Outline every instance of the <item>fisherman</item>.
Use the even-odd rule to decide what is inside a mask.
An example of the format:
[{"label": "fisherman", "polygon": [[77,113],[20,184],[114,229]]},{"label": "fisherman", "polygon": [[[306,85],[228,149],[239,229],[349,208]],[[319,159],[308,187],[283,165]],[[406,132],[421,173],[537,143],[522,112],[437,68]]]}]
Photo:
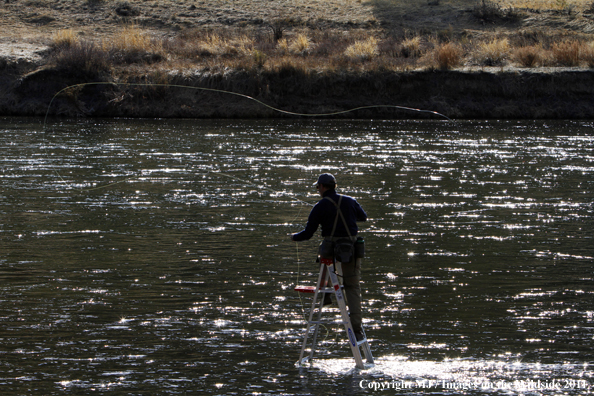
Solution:
[{"label": "fisherman", "polygon": [[[352,197],[336,194],[336,178],[331,174],[325,173],[320,175],[315,185],[322,199],[311,209],[306,226],[301,232],[291,235],[293,241],[309,240],[321,224],[321,233],[324,240],[320,246],[320,255],[328,253],[323,253],[324,246],[340,240],[350,240],[354,248],[358,231],[357,221],[367,221],[367,215],[358,202]],[[349,262],[341,262],[344,289],[350,315],[351,324],[357,340],[363,340],[361,304],[360,279],[361,270],[360,262],[353,253]],[[326,294],[326,298],[323,305],[331,304],[330,295]]]}]

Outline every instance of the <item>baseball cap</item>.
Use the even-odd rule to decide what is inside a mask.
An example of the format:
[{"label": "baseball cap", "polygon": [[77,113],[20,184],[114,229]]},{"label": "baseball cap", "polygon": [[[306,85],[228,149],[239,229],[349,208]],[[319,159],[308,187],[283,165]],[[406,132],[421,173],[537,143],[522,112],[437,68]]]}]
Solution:
[{"label": "baseball cap", "polygon": [[328,173],[325,173],[320,175],[314,186],[316,186],[319,184],[336,184],[336,180],[334,176],[333,175]]}]

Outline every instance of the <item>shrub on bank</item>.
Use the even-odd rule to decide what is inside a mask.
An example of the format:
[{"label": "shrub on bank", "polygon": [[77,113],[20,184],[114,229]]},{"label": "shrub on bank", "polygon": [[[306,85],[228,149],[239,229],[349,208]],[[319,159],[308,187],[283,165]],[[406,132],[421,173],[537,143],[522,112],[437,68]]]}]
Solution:
[{"label": "shrub on bank", "polygon": [[453,43],[449,42],[447,43],[438,45],[434,50],[434,55],[433,55],[435,63],[439,69],[443,70],[447,70],[452,69],[461,65],[463,59],[462,54],[462,49],[457,45]]},{"label": "shrub on bank", "polygon": [[512,55],[512,59],[521,66],[530,68],[535,67],[542,64],[543,60],[543,53],[544,51],[541,45],[532,45],[530,46],[523,46],[515,49]]},{"label": "shrub on bank", "polygon": [[[584,44],[582,55],[583,58],[588,67],[593,68],[594,68],[594,41],[590,41],[590,42]],[[593,6],[594,8],[594,4],[593,2]]]},{"label": "shrub on bank", "polygon": [[109,72],[112,67],[112,62],[109,54],[96,44],[88,41],[77,41],[59,49],[53,53],[49,60],[50,64],[60,70],[70,73],[74,75],[78,75],[82,73],[90,77],[96,77]]},{"label": "shrub on bank", "polygon": [[53,35],[52,40],[52,44],[54,48],[67,48],[72,46],[76,44],[78,40],[77,41],[76,33],[71,29],[65,29],[57,32]]},{"label": "shrub on bank", "polygon": [[415,58],[420,56],[422,52],[421,51],[421,43],[422,39],[418,36],[406,39],[402,41],[401,46],[400,54],[406,58]]},{"label": "shrub on bank", "polygon": [[126,26],[121,30],[110,40],[102,40],[102,46],[105,51],[109,52],[112,59],[115,63],[123,63],[127,64],[138,63],[153,63],[162,60],[164,56],[161,42],[154,40],[143,32],[138,28],[134,26]]},{"label": "shrub on bank", "polygon": [[558,65],[563,66],[579,66],[580,62],[581,49],[582,45],[575,41],[564,41],[562,42],[553,44],[551,51],[554,59]]},{"label": "shrub on bank", "polygon": [[378,43],[376,38],[370,36],[367,40],[361,41],[357,41],[346,48],[345,53],[344,51],[345,56],[353,60],[367,61],[372,59],[379,55]]},{"label": "shrub on bank", "polygon": [[500,39],[494,39],[489,42],[486,42],[479,44],[478,51],[476,51],[476,56],[479,62],[479,64],[489,66],[500,66],[504,65],[509,56],[510,50],[509,40],[505,37]]},{"label": "shrub on bank", "polygon": [[312,47],[312,43],[310,39],[304,34],[299,34],[288,46],[289,51],[294,54],[303,56],[309,53]]},{"label": "shrub on bank", "polygon": [[78,39],[73,30],[69,29],[58,31],[52,38],[52,52],[50,57],[54,64],[63,68],[75,68],[89,72],[94,71],[98,73],[107,71],[115,64],[152,63],[163,60],[165,56],[162,43],[149,37],[133,26],[126,26],[110,40],[103,40],[99,42]]}]

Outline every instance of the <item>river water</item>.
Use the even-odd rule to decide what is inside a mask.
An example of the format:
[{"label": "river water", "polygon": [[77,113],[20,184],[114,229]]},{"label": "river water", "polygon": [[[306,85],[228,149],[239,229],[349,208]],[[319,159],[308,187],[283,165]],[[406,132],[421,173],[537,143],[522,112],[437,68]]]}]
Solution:
[{"label": "river water", "polygon": [[[51,120],[45,127],[40,119],[0,119],[0,389],[7,394],[221,394],[325,395],[330,394],[594,394],[593,357],[594,331],[594,135],[592,122],[498,122],[287,120],[246,121],[160,120]],[[296,245],[286,235],[301,230],[317,197],[312,184],[322,171],[336,174],[340,192],[356,197],[370,217],[359,230],[365,239],[367,256],[363,266],[364,323],[376,364],[365,370],[356,369],[342,329],[329,327],[324,331],[312,366],[296,367],[310,297],[293,291],[295,284],[313,284],[318,268],[314,261],[319,237]]]}]

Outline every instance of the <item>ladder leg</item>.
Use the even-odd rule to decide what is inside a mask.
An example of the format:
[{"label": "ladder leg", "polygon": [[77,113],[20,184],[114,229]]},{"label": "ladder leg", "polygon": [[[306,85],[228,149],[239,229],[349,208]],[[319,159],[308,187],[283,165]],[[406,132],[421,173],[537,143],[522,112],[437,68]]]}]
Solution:
[{"label": "ladder leg", "polygon": [[374,362],[366,335],[364,330],[362,328],[363,334],[363,340],[358,342],[358,343],[362,350],[367,362],[373,364]]},{"label": "ladder leg", "polygon": [[374,362],[369,345],[367,341],[367,339],[365,339],[365,342],[361,345],[367,362],[371,364],[375,363]]},{"label": "ladder leg", "polygon": [[336,299],[340,309],[343,323],[344,324],[350,346],[354,356],[357,367],[361,369],[365,369],[362,359],[358,344],[354,333],[351,324],[350,319],[347,312],[345,299],[339,284],[337,276],[333,269],[328,265],[328,270],[330,277],[331,282],[335,292]]},{"label": "ladder leg", "polygon": [[[312,328],[312,324],[320,291],[319,290],[322,284],[322,282],[326,282],[327,275],[323,271],[325,266],[322,263],[320,266],[320,271],[316,285],[317,285],[312,302],[302,345],[299,361],[300,365],[304,363],[303,359],[307,345],[308,338]],[[318,314],[317,323],[313,327],[314,329],[309,357],[310,363],[314,354],[317,341],[317,337],[319,330],[319,323],[321,319],[321,313],[323,302],[320,302],[320,305]],[[322,299],[323,297],[325,293],[322,293]]]},{"label": "ladder leg", "polygon": [[[300,355],[299,360],[299,365],[303,364],[303,360],[305,352],[307,346],[307,342],[309,337],[309,334],[312,328],[311,324],[312,320],[313,311],[313,307],[312,307],[307,325],[305,332],[303,341]],[[317,324],[315,327],[316,329],[314,333],[317,332]]]},{"label": "ladder leg", "polygon": [[[365,358],[368,363],[372,364],[374,363],[373,358],[365,332],[361,323],[360,329],[363,337],[360,341],[357,341],[357,348],[361,349]],[[352,313],[350,309],[351,305],[348,300],[348,296],[346,295],[347,287],[352,287],[352,284],[348,286],[344,284],[346,283],[344,277],[348,275],[344,273],[344,269],[342,263],[336,263],[336,271],[337,275],[341,276],[343,282],[345,292],[344,295],[346,304],[349,309],[349,317],[351,328],[353,328],[352,316],[351,315]],[[356,265],[360,267],[361,263],[358,257]],[[360,306],[358,303],[359,309],[360,311]]]},{"label": "ladder leg", "polygon": [[326,293],[323,292],[318,294],[320,295],[321,293],[321,299],[320,297],[318,304],[317,302],[318,308],[318,312],[315,326],[315,330],[313,336],[311,344],[311,348],[309,357],[310,361],[313,360],[313,356],[315,352],[317,345],[317,338],[319,334],[319,328],[321,323],[322,317],[323,301]]}]

